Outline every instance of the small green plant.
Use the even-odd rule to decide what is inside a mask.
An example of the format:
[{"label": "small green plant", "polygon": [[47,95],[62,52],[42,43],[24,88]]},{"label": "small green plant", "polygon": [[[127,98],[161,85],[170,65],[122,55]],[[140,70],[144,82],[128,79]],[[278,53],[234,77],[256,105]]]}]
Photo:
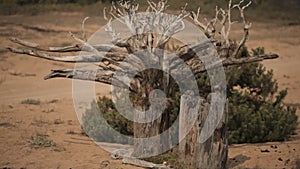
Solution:
[{"label": "small green plant", "polygon": [[22,101],[21,100],[21,104],[25,104],[34,105],[40,105],[41,103],[41,101],[36,99],[27,99]]},{"label": "small green plant", "polygon": [[54,141],[50,139],[49,140],[48,135],[37,133],[39,134],[35,134],[37,135],[31,137],[30,142],[30,146],[37,148],[44,147],[52,147],[57,145],[53,142]]}]

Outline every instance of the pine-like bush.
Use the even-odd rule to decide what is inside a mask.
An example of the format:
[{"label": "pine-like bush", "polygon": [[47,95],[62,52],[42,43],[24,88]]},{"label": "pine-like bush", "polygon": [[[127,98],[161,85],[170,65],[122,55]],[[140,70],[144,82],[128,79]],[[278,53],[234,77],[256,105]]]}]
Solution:
[{"label": "pine-like bush", "polygon": [[[296,108],[285,105],[283,101],[287,94],[287,89],[278,92],[278,85],[275,79],[273,81],[273,72],[269,70],[269,71],[259,63],[250,64],[241,66],[235,66],[228,69],[226,74],[228,81],[229,114],[229,121],[228,125],[229,137],[229,142],[232,143],[258,142],[275,141],[282,141],[290,135],[294,133],[297,123]],[[254,55],[263,54],[265,49],[261,48],[258,48],[252,51]],[[245,47],[239,57],[248,57],[248,51]]]}]

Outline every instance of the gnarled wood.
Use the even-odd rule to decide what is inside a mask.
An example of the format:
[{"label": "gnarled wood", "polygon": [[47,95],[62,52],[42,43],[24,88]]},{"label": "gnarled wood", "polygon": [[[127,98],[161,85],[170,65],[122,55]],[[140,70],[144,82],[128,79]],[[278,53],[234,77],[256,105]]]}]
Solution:
[{"label": "gnarled wood", "polygon": [[127,57],[127,54],[117,53],[105,52],[107,53],[88,54],[83,54],[75,56],[63,56],[61,57],[47,53],[39,51],[28,49],[24,49],[9,47],[7,47],[8,50],[14,53],[20,54],[24,54],[40,58],[54,61],[65,62],[77,63],[78,62],[101,62],[108,61],[112,63],[114,63],[122,60]]}]

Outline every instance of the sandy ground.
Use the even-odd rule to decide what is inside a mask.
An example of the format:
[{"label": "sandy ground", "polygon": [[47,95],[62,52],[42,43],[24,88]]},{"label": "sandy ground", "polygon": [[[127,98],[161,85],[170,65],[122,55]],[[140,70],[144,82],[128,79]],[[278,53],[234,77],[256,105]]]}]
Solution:
[{"label": "sandy ground", "polygon": [[[110,154],[99,147],[87,137],[80,134],[81,130],[74,108],[72,98],[72,81],[64,79],[43,80],[43,77],[49,73],[51,69],[72,68],[74,64],[56,63],[22,55],[18,55],[7,52],[4,47],[12,45],[7,38],[12,36],[47,45],[71,45],[74,41],[68,36],[68,31],[79,32],[81,25],[81,21],[85,16],[80,13],[55,13],[47,15],[31,16],[0,16],[0,134],[0,168],[8,167],[15,168],[70,168],[74,169],[91,168],[134,168],[134,167],[122,164],[121,161],[111,159]],[[280,54],[280,59],[263,62],[268,69],[274,69],[274,74],[279,83],[281,89],[290,88],[286,103],[300,104],[300,56],[300,25],[291,26],[255,23],[248,46],[253,47],[264,46],[267,52],[271,51]],[[291,140],[283,142],[276,142],[260,144],[253,144],[231,145],[229,151],[229,168],[292,168],[295,164],[296,159],[300,159],[300,133],[297,129],[297,135],[293,136]],[[37,136],[42,136],[54,142],[55,146],[38,148],[31,145],[32,140]],[[89,34],[95,31],[103,24],[103,20],[99,18],[92,18],[85,27]],[[109,95],[110,86],[97,84],[97,95]],[[23,25],[34,25],[49,29],[58,30],[60,32],[42,32],[27,28]],[[27,99],[34,99],[42,101],[37,105],[20,104]]]}]

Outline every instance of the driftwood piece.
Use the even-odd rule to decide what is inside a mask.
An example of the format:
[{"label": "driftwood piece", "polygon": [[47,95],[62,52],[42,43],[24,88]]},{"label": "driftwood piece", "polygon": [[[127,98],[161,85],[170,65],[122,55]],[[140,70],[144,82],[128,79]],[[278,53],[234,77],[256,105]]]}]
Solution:
[{"label": "driftwood piece", "polygon": [[135,166],[147,168],[160,169],[166,169],[170,168],[166,165],[162,164],[157,164],[150,162],[135,158],[130,155],[133,153],[128,150],[124,149],[118,149],[113,152],[112,151],[111,158],[117,160],[118,160],[122,159],[122,163],[125,164],[133,165]]},{"label": "driftwood piece", "polygon": [[123,164],[128,164],[136,166],[145,168],[158,169],[168,169],[170,168],[166,165],[162,164],[157,164],[153,163],[138,159],[134,158],[124,158],[122,161]]}]

